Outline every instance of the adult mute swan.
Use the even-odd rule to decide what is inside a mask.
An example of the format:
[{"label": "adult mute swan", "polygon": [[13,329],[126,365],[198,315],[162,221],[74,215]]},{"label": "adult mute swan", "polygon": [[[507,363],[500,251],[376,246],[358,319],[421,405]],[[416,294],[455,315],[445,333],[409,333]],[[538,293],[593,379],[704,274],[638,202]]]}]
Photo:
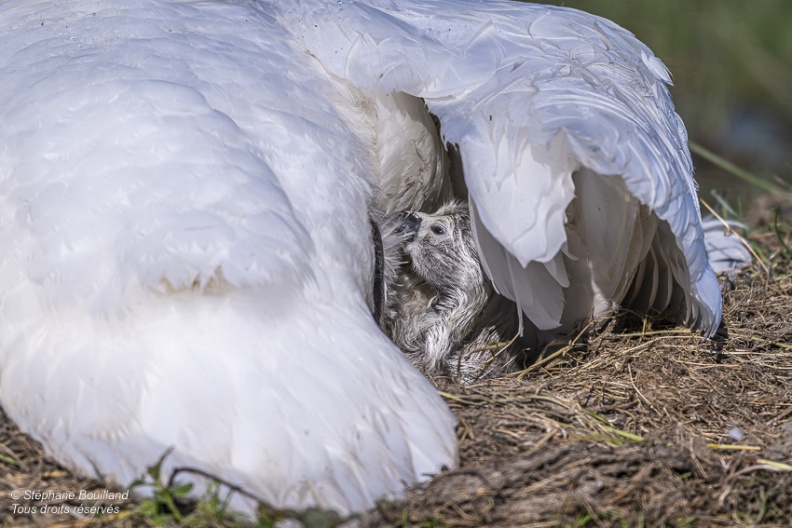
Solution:
[{"label": "adult mute swan", "polygon": [[[469,197],[473,229],[485,270],[499,292],[515,301],[527,318],[525,333],[540,337],[563,332],[579,321],[620,304],[641,311],[679,311],[682,321],[712,336],[720,321],[720,294],[706,255],[684,130],[667,94],[668,73],[647,47],[613,23],[572,10],[501,2],[335,1],[230,2],[143,0],[4,1],[0,6],[0,400],[9,416],[67,467],[126,487],[172,446],[162,470],[189,467],[214,475],[279,508],[316,505],[345,512],[367,508],[377,499],[457,462],[454,419],[441,400],[375,324],[375,254],[371,223],[397,210],[433,210],[451,194]],[[250,512],[254,505],[238,493],[232,507]]]}]

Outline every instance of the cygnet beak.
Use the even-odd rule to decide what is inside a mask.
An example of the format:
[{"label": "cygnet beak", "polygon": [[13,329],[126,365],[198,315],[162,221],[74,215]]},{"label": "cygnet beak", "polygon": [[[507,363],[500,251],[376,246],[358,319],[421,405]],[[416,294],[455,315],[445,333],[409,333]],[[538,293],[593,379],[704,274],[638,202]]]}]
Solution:
[{"label": "cygnet beak", "polygon": [[394,215],[399,222],[397,229],[396,227],[396,232],[405,235],[407,243],[413,241],[418,231],[421,224],[421,218],[413,212],[407,211],[400,211]]}]

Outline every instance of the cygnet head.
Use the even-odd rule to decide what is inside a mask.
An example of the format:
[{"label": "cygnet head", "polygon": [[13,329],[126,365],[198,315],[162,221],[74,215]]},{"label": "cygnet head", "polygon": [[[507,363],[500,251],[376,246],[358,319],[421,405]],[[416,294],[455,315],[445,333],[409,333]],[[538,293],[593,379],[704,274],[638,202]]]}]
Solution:
[{"label": "cygnet head", "polygon": [[440,292],[451,290],[464,290],[479,287],[485,280],[471,230],[469,213],[466,204],[458,202],[450,202],[433,214],[406,212],[399,213],[400,223],[399,229],[403,230],[407,240],[405,251],[414,272]]}]

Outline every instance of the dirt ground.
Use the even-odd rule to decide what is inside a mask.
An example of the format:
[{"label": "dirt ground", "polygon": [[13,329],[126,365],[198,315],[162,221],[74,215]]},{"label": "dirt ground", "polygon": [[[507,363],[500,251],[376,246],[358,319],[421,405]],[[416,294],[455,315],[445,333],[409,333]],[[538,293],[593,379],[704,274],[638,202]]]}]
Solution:
[{"label": "dirt ground", "polygon": [[[648,322],[623,327],[611,322],[585,341],[560,343],[531,369],[514,376],[464,387],[437,380],[439,389],[458,418],[462,465],[409,492],[401,502],[381,502],[377,509],[357,520],[365,526],[423,527],[512,526],[540,527],[657,526],[792,526],[792,263],[782,255],[774,232],[753,237],[768,256],[767,271],[758,266],[724,281],[724,329],[713,343],[681,328]],[[41,449],[4,418],[0,424],[0,521],[6,525],[107,526],[161,525],[171,523],[172,517],[156,515],[132,501],[99,501],[95,504],[119,505],[120,512],[97,518],[80,514],[28,514],[12,511],[12,503],[25,507],[41,503],[12,499],[12,490],[104,490],[103,484],[75,478],[41,453]],[[237,526],[233,519],[219,520],[203,511],[187,515],[182,525]],[[308,525],[330,527],[327,516]]]}]

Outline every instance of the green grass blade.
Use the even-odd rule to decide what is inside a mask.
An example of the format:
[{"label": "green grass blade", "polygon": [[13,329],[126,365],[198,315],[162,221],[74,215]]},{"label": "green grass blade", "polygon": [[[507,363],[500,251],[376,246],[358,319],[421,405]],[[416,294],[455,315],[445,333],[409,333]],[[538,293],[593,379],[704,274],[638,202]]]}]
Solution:
[{"label": "green grass blade", "polygon": [[787,200],[792,201],[792,195],[781,188],[776,184],[766,179],[759,177],[721,157],[697,143],[692,141],[688,143],[691,151],[722,169],[755,187],[770,193],[782,195]]}]

